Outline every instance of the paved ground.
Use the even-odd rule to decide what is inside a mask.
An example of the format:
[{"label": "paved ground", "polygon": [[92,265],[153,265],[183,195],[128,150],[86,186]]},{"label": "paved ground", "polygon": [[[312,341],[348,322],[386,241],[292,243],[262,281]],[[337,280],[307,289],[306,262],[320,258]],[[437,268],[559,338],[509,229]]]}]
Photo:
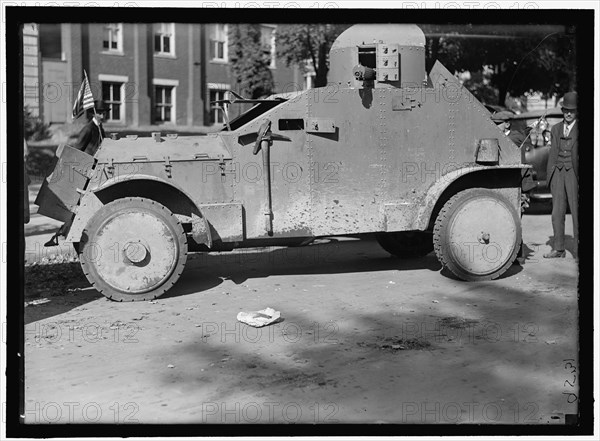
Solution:
[{"label": "paved ground", "polygon": [[[577,263],[569,253],[567,259],[544,260],[551,231],[550,215],[535,210],[523,217],[524,239],[529,249],[524,265],[515,265],[500,279],[492,282],[463,283],[442,272],[434,254],[405,262],[391,257],[372,240],[325,240],[304,248],[254,250],[193,257],[177,285],[167,296],[152,302],[117,303],[106,300],[79,275],[77,288],[58,287],[43,298],[26,297],[26,423],[68,422],[213,423],[317,422],[446,423],[564,423],[565,414],[576,414],[577,376]],[[261,329],[251,328],[235,320],[238,312],[269,308],[280,310],[284,321]],[[27,228],[27,249],[34,250],[47,240],[57,225],[34,214]],[[46,250],[30,256],[29,263],[45,256]],[[71,252],[69,247],[55,247],[54,252]],[[573,234],[569,217],[566,234]]]}]

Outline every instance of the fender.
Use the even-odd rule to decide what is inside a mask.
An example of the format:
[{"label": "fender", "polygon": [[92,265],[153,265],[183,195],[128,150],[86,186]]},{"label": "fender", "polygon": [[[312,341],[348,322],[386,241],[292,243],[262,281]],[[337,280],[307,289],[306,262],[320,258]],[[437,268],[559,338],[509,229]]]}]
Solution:
[{"label": "fender", "polygon": [[129,181],[138,180],[150,180],[160,182],[165,184],[176,189],[185,195],[188,199],[193,200],[189,194],[184,190],[174,183],[153,175],[135,173],[131,175],[117,176],[110,178],[97,187],[88,189],[96,193],[100,191],[104,190],[109,187]]},{"label": "fender", "polygon": [[158,182],[176,190],[186,197],[198,212],[199,216],[193,212],[191,218],[185,220],[192,223],[192,236],[195,241],[206,245],[210,248],[213,242],[211,231],[207,220],[190,194],[177,185],[164,179],[155,176],[144,174],[138,174],[131,176],[118,176],[111,178],[104,182],[100,186],[93,188],[89,188],[81,198],[80,203],[76,210],[74,218],[70,226],[68,234],[66,238],[66,242],[78,242],[85,227],[93,215],[105,205],[103,203],[96,194],[111,187],[133,181],[153,181]]},{"label": "fender", "polygon": [[531,167],[530,165],[516,164],[508,164],[506,165],[482,166],[481,165],[464,167],[450,172],[440,177],[428,190],[423,200],[420,204],[416,215],[412,224],[414,230],[424,230],[428,228],[430,217],[437,201],[444,191],[454,182],[458,179],[468,174],[488,170],[526,169]]}]

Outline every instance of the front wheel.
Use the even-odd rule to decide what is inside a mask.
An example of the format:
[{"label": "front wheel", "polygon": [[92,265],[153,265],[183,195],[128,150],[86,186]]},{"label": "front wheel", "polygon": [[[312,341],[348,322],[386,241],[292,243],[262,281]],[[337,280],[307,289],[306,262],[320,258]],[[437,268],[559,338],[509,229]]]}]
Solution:
[{"label": "front wheel", "polygon": [[434,228],[434,249],[441,264],[462,280],[471,281],[491,280],[497,278],[511,266],[518,252],[521,242],[521,227],[519,214],[507,198],[489,189],[476,188],[460,192],[447,201],[437,217]]},{"label": "front wheel", "polygon": [[187,258],[187,239],[181,223],[166,207],[154,201],[145,198],[131,197],[116,200],[102,207],[92,218],[84,230],[79,246],[81,266],[86,276],[92,285],[101,293],[112,300],[123,301],[145,300],[157,298],[174,285],[183,271]]}]

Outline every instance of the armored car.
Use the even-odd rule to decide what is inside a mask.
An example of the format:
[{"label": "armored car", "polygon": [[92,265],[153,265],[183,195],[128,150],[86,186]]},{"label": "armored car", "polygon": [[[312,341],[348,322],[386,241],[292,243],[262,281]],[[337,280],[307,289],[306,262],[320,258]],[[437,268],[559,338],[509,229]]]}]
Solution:
[{"label": "armored car", "polygon": [[464,281],[491,280],[500,276],[513,264],[521,243],[520,201],[523,166],[519,149],[491,122],[489,111],[438,61],[428,73],[425,68],[425,37],[419,26],[402,24],[366,24],[349,27],[331,46],[328,86],[256,100],[247,100],[234,93],[217,104],[225,107],[239,103],[252,103],[252,108],[225,123],[221,131],[201,136],[154,135],[150,137],[124,136],[105,139],[93,157],[67,145],[59,146],[55,167],[45,180],[37,200],[39,213],[64,222],[61,232],[77,249],[83,271],[95,288],[113,300],[144,300],[159,297],[175,284],[185,267],[188,253],[232,250],[243,247],[305,245],[322,236],[374,235],[385,250],[401,258],[413,258],[434,251],[442,265]]}]

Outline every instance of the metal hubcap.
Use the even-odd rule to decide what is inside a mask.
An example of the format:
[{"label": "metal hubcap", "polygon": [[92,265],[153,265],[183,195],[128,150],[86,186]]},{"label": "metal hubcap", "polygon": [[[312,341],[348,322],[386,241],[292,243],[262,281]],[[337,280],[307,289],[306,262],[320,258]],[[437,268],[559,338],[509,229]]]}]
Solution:
[{"label": "metal hubcap", "polygon": [[148,246],[143,243],[141,239],[136,239],[138,240],[128,242],[124,245],[123,250],[124,255],[125,259],[132,263],[137,264],[141,263],[148,257],[149,251]]},{"label": "metal hubcap", "polygon": [[89,244],[90,254],[88,258],[93,264],[99,276],[107,283],[116,290],[129,293],[141,293],[149,291],[158,287],[170,276],[176,265],[179,252],[179,244],[166,222],[152,213],[132,210],[118,212],[106,220],[99,228],[93,242]]},{"label": "metal hubcap", "polygon": [[516,242],[517,228],[509,208],[492,197],[469,200],[457,211],[448,229],[450,241],[450,251],[455,261],[472,274],[483,275],[496,271],[504,265],[512,254]]}]

